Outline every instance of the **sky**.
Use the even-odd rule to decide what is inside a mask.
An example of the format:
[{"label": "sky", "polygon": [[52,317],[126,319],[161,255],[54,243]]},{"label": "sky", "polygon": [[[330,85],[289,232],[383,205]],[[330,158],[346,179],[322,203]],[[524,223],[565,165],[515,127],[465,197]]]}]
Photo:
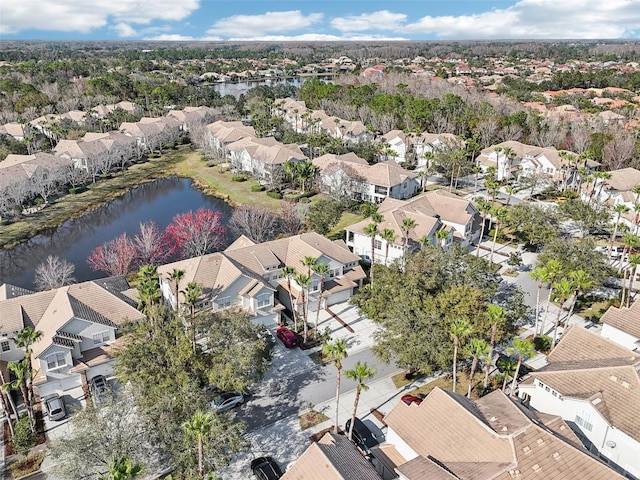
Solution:
[{"label": "sky", "polygon": [[640,0],[386,0],[53,0],[3,0],[0,5],[0,40],[36,39],[47,40],[130,40],[286,41],[404,40],[542,39],[640,39]]}]

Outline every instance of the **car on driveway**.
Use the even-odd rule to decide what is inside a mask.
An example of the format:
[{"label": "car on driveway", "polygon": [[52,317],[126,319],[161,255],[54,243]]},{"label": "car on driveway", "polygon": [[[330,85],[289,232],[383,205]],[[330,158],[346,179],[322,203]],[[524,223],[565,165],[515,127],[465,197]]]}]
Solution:
[{"label": "car on driveway", "polygon": [[293,348],[299,345],[299,340],[297,334],[293,331],[285,327],[281,327],[276,330],[276,335],[283,343],[287,348]]},{"label": "car on driveway", "polygon": [[401,397],[402,402],[406,404],[406,405],[410,405],[414,403],[418,405],[422,402],[421,398],[410,394],[406,394]]},{"label": "car on driveway", "polygon": [[[361,450],[367,454],[371,454],[371,448],[379,444],[380,442],[379,438],[356,416],[352,436],[352,440]],[[348,419],[345,425],[345,433],[348,435],[351,424],[351,419]]]},{"label": "car on driveway", "polygon": [[43,401],[49,419],[55,421],[64,419],[66,416],[66,410],[64,402],[61,396],[57,394],[52,394],[45,397]]},{"label": "car on driveway", "polygon": [[225,392],[216,397],[210,404],[211,409],[219,412],[228,410],[242,404],[245,400],[244,395],[240,392]]},{"label": "car on driveway", "polygon": [[103,375],[97,375],[92,377],[89,383],[89,387],[90,391],[93,401],[96,406],[103,404],[107,400],[110,395],[110,388],[108,383],[106,379]]},{"label": "car on driveway", "polygon": [[262,480],[277,480],[281,478],[282,472],[278,465],[272,457],[261,457],[254,459],[251,463],[251,469],[257,479]]}]

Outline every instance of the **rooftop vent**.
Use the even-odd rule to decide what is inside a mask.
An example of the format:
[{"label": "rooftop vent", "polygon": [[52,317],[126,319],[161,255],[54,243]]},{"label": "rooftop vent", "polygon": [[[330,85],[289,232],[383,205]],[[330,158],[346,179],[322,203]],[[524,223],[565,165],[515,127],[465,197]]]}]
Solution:
[{"label": "rooftop vent", "polygon": [[490,419],[491,422],[493,422],[497,420],[498,419],[494,416],[493,415]]},{"label": "rooftop vent", "polygon": [[597,404],[601,403],[602,399],[600,398],[594,398],[596,399],[592,400],[592,404],[595,405],[599,405]]},{"label": "rooftop vent", "polygon": [[617,381],[617,377],[615,375],[611,375],[610,374],[609,379],[615,382]]},{"label": "rooftop vent", "polygon": [[541,470],[541,468],[539,464],[534,464],[532,467],[533,470],[537,472],[537,471]]},{"label": "rooftop vent", "polygon": [[529,453],[531,450],[532,449],[528,446],[524,446],[526,447],[523,447],[523,452],[525,453]]},{"label": "rooftop vent", "polygon": [[553,457],[555,460],[559,460],[561,456],[559,452],[555,451],[557,452],[554,452]]},{"label": "rooftop vent", "polygon": [[544,441],[542,438],[538,438],[540,439],[537,439],[536,443],[539,445],[541,445],[545,442]]},{"label": "rooftop vent", "polygon": [[627,390],[630,386],[630,384],[628,382],[624,381],[621,382],[621,383],[623,387],[627,388]]}]

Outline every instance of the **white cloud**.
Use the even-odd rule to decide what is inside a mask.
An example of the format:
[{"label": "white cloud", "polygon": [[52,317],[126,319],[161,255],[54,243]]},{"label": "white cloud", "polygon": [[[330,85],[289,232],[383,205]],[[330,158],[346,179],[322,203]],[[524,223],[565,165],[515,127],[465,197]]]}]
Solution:
[{"label": "white cloud", "polygon": [[[225,40],[231,41],[254,41],[275,42],[298,41],[302,42],[306,41],[310,42],[317,41],[405,41],[409,39],[405,37],[395,37],[376,35],[372,34],[350,35],[338,36],[338,35],[315,33],[309,33],[298,35],[289,36],[281,35],[270,35],[251,37],[232,37]],[[220,37],[214,40],[221,40]]]},{"label": "white cloud", "polygon": [[20,0],[4,3],[2,9],[2,22],[0,26],[0,33],[8,34],[30,29],[55,31],[87,33],[95,29],[103,27],[112,21],[116,23],[114,27],[117,31],[126,32],[126,27],[116,25],[147,24],[154,20],[165,20],[170,21],[183,19],[199,8],[200,0],[108,0],[104,1],[88,0]]},{"label": "white cloud", "polygon": [[119,37],[133,37],[137,36],[138,32],[134,28],[127,24],[121,22],[109,28],[113,29]]},{"label": "white cloud", "polygon": [[407,15],[400,13],[393,13],[386,10],[355,16],[340,17],[332,19],[330,23],[334,28],[343,32],[354,32],[376,30],[398,30],[407,19]]},{"label": "white cloud", "polygon": [[152,37],[145,37],[144,40],[159,41],[192,41],[196,40],[194,37],[177,34],[163,34]]},{"label": "white cloud", "polygon": [[522,0],[508,8],[496,9],[478,14],[457,16],[426,16],[403,27],[404,32],[416,35],[435,35],[440,38],[460,39],[505,38],[557,39],[566,38],[618,38],[631,36],[640,26],[640,2],[636,0],[592,0],[585,4],[584,0]]},{"label": "white cloud", "polygon": [[236,15],[218,20],[206,33],[208,36],[221,36],[239,38],[245,38],[261,36],[282,32],[287,32],[299,30],[309,27],[320,22],[323,18],[323,13],[312,13],[308,15],[304,16],[300,10],[293,11],[269,12],[258,15]]}]

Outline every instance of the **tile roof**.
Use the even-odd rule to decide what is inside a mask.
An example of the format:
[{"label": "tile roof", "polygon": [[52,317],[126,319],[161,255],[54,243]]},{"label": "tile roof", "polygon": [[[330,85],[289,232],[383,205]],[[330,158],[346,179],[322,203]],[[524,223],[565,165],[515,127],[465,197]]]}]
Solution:
[{"label": "tile roof", "polygon": [[640,185],[640,170],[630,167],[621,169],[610,171],[611,177],[605,181],[610,188],[619,191],[625,191],[632,190],[634,186]]},{"label": "tile roof", "polygon": [[14,298],[23,295],[35,293],[33,291],[6,283],[0,285],[0,300],[6,300],[10,298]]},{"label": "tile roof", "polygon": [[419,456],[397,467],[397,472],[410,480],[428,479],[431,480],[454,480],[460,478],[450,472],[430,458],[426,458],[422,456]]},{"label": "tile roof", "polygon": [[281,478],[285,480],[382,480],[373,465],[360,453],[353,443],[343,436],[327,433],[317,442],[313,443]]},{"label": "tile roof", "polygon": [[631,335],[637,338],[640,338],[640,299],[638,299],[628,308],[623,306],[619,308],[612,306],[609,308],[601,318],[601,323],[606,324]]}]

